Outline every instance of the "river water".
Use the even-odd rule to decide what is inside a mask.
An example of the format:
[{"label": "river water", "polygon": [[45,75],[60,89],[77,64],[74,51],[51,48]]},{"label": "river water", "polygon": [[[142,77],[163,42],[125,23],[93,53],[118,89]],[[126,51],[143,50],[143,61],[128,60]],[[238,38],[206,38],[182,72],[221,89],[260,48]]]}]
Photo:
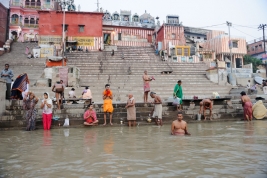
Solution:
[{"label": "river water", "polygon": [[201,178],[220,177],[238,177],[267,178],[267,121],[254,121],[250,123],[244,122],[233,122],[193,123],[188,125],[188,129],[192,136],[170,136],[170,125],[165,125],[162,127],[152,126],[142,126],[134,128],[129,128],[125,126],[119,127],[107,127],[56,129],[49,131],[37,130],[32,132],[28,132],[19,130],[0,131],[0,177],[21,177],[25,178],[36,177],[104,177],[110,178],[139,177],[159,178],[164,177],[197,177]]}]

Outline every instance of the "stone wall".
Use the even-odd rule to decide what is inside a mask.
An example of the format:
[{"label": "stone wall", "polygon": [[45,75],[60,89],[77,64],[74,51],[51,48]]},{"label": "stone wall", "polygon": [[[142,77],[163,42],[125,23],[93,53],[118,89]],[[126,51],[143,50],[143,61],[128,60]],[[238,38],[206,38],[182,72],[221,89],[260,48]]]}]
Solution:
[{"label": "stone wall", "polygon": [[3,116],[5,111],[5,105],[6,101],[5,97],[6,89],[6,84],[5,80],[1,79],[0,80],[0,91],[3,91],[1,92],[0,93],[0,116]]}]

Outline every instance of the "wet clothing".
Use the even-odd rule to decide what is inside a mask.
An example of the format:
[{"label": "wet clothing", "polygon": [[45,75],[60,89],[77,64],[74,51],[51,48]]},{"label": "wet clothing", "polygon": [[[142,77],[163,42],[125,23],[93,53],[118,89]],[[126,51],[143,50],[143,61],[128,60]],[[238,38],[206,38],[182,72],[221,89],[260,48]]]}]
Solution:
[{"label": "wet clothing", "polygon": [[182,104],[183,94],[182,86],[177,84],[176,84],[174,88],[174,93],[172,94],[176,97],[180,98],[180,104]]},{"label": "wet clothing", "polygon": [[150,83],[148,82],[146,83],[144,83],[144,92],[149,92],[150,90]]},{"label": "wet clothing", "polygon": [[153,117],[152,115],[153,118],[157,117],[158,119],[162,119],[162,104],[155,104],[154,108]]},{"label": "wet clothing", "polygon": [[247,120],[246,115],[250,118],[252,118],[252,104],[249,100],[249,102],[245,102],[243,105],[244,113],[244,118],[246,121],[246,118]]},{"label": "wet clothing", "polygon": [[37,103],[35,99],[35,97],[33,100],[29,99],[23,100],[23,108],[26,112],[25,113],[26,123],[27,125],[26,130],[29,131],[35,130],[35,126],[37,114],[37,109],[35,107]]},{"label": "wet clothing", "polygon": [[[136,111],[135,104],[134,106],[128,107],[127,110],[127,120],[131,120],[129,121],[133,120],[136,120]],[[128,106],[128,104],[132,104],[134,102],[134,98],[130,98],[132,99],[128,99],[127,104]]]},{"label": "wet clothing", "polygon": [[[103,107],[103,111],[106,112],[112,113],[114,109],[113,110],[112,99],[108,98],[107,97],[104,101]],[[103,95],[104,96],[111,97],[113,95],[111,90],[104,90]]]},{"label": "wet clothing", "polygon": [[[87,110],[84,114],[84,120],[88,123],[90,124],[96,121],[97,119],[96,112],[94,110],[90,111],[92,110]],[[88,117],[90,114],[91,116],[88,118]]]}]

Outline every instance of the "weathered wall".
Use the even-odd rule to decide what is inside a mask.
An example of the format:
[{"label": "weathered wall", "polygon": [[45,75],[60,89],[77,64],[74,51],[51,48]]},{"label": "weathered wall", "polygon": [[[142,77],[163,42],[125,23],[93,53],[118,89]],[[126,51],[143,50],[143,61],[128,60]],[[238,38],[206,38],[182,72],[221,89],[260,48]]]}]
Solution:
[{"label": "weathered wall", "polygon": [[8,10],[1,2],[0,5],[0,46],[1,48],[4,44],[7,38],[6,34],[7,30],[7,22],[8,14]]},{"label": "weathered wall", "polygon": [[5,80],[1,79],[0,80],[0,91],[3,91],[1,92],[0,93],[0,116],[3,116],[5,111],[5,104],[6,100],[5,98],[6,84]]}]

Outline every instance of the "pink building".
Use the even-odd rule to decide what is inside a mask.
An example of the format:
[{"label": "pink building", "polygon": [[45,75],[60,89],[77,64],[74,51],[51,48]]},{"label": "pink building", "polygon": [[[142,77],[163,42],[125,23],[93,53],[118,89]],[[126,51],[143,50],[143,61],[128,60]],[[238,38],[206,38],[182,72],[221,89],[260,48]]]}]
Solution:
[{"label": "pink building", "polygon": [[39,15],[37,11],[38,10],[44,9],[51,10],[49,9],[54,9],[55,4],[54,0],[10,0],[10,19],[9,34],[9,38],[11,38],[17,40],[21,42],[28,41],[36,41],[38,40],[39,30]]},{"label": "pink building", "polygon": [[[211,50],[215,51],[215,58],[221,61],[225,61],[227,64],[229,68],[230,64],[230,60],[229,35],[225,34],[225,32],[221,31],[212,31],[207,34],[207,41],[199,45],[205,50]],[[239,37],[231,36],[232,46],[232,59],[233,65],[231,65],[235,68],[242,68],[243,64],[243,56],[247,54],[246,39],[241,37]]]}]

